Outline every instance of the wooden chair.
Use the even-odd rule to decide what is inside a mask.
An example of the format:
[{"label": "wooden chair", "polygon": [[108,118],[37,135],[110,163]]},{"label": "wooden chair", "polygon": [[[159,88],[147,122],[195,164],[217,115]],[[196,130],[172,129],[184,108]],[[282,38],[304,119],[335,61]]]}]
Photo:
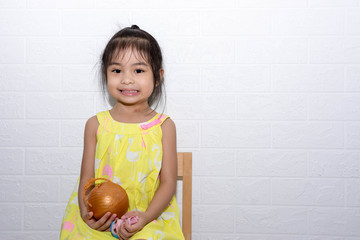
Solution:
[{"label": "wooden chair", "polygon": [[192,153],[188,152],[177,152],[178,174],[178,180],[183,180],[182,199],[182,229],[186,240],[191,240],[191,230],[192,224],[191,226],[192,214]]}]

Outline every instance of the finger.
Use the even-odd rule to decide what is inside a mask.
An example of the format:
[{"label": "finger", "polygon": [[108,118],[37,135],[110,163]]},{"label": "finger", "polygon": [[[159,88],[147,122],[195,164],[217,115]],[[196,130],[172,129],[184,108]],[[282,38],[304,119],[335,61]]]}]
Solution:
[{"label": "finger", "polygon": [[119,239],[121,240],[125,240],[128,239],[124,236],[122,236],[124,235],[119,232],[118,235]]},{"label": "finger", "polygon": [[114,214],[110,215],[110,216],[102,226],[100,226],[98,230],[101,231],[106,231],[110,230],[111,223],[115,220],[116,216],[116,214]]},{"label": "finger", "polygon": [[129,221],[125,221],[124,227],[126,231],[130,233],[133,232],[128,222]]},{"label": "finger", "polygon": [[93,214],[92,212],[88,212],[85,214],[84,215],[83,219],[86,224],[93,229],[95,229],[93,225],[94,225],[95,221],[94,217],[93,219]]},{"label": "finger", "polygon": [[135,224],[131,225],[127,220],[124,225],[125,230],[129,233],[133,233],[132,234],[136,232],[138,228],[138,226],[137,226],[138,224]]},{"label": "finger", "polygon": [[134,211],[129,211],[131,212],[126,212],[125,214],[121,216],[121,220],[122,218],[123,220],[132,216],[134,216]]},{"label": "finger", "polygon": [[131,235],[129,232],[128,233],[124,226],[124,225],[123,223],[120,227],[119,232],[118,230],[118,235],[121,236],[122,239],[128,239]]},{"label": "finger", "polygon": [[119,239],[122,240],[126,240],[128,239],[124,237],[119,234],[118,235]]},{"label": "finger", "polygon": [[94,225],[93,224],[94,229],[99,230],[100,226],[101,228],[110,216],[111,214],[112,213],[108,212],[106,214],[97,221],[96,221]]},{"label": "finger", "polygon": [[90,220],[93,216],[93,212],[86,212],[86,213],[84,217],[86,220]]}]

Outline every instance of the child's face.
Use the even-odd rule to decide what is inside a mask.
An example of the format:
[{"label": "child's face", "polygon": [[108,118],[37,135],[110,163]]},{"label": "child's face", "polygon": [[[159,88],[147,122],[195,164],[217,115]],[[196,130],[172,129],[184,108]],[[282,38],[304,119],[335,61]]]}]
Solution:
[{"label": "child's face", "polygon": [[148,99],[152,93],[154,88],[154,79],[152,69],[146,60],[135,50],[129,49],[121,52],[114,58],[112,60],[107,69],[107,85],[109,94],[116,99],[118,103],[129,106],[148,107]]}]

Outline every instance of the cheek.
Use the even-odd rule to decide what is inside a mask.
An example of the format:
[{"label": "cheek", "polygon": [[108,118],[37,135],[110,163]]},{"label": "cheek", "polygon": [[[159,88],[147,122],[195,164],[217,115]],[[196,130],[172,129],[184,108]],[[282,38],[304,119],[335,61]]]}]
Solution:
[{"label": "cheek", "polygon": [[149,95],[149,96],[153,93],[155,85],[154,87],[153,83],[149,83],[151,84],[148,84],[147,89],[147,95]]},{"label": "cheek", "polygon": [[112,87],[113,88],[117,86],[117,85],[116,81],[113,81],[110,77],[107,81],[107,87],[109,91]]}]

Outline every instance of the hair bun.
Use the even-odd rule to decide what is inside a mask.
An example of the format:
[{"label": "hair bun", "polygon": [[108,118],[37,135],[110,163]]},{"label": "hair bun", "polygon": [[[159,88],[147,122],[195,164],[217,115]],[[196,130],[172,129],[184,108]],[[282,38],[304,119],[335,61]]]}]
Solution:
[{"label": "hair bun", "polygon": [[140,29],[137,25],[133,25],[132,24],[131,29],[135,29],[140,30]]}]

